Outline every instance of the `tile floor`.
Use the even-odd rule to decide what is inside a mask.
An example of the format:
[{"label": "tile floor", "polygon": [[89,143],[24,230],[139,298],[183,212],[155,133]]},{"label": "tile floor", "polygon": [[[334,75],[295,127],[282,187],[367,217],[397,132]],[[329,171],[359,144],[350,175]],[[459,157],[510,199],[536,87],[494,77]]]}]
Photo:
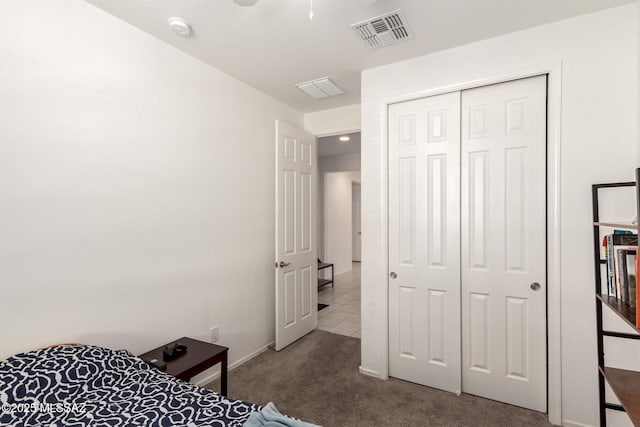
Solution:
[{"label": "tile floor", "polygon": [[334,287],[327,285],[320,289],[318,293],[318,302],[329,305],[330,306],[318,312],[318,329],[341,335],[351,336],[361,338],[361,322],[360,318],[361,312],[361,272],[360,263],[353,263],[352,271],[335,276],[334,281]]}]

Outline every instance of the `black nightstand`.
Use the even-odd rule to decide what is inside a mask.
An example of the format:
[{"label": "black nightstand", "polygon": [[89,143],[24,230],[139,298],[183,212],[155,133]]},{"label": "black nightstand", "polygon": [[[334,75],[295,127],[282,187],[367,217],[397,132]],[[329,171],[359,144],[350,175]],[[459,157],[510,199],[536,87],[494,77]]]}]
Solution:
[{"label": "black nightstand", "polygon": [[165,361],[167,365],[166,373],[185,381],[189,381],[194,376],[202,372],[218,363],[221,363],[221,389],[220,394],[226,397],[227,393],[227,378],[228,348],[194,339],[184,337],[140,355],[138,357],[146,361],[154,359],[163,360],[163,350],[165,346],[170,346],[177,342],[187,346],[187,353],[171,361]]}]

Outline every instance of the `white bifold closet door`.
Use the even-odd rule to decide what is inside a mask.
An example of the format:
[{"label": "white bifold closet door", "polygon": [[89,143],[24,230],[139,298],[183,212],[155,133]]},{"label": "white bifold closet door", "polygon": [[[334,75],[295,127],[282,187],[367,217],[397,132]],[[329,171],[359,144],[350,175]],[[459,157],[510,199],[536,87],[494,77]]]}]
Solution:
[{"label": "white bifold closet door", "polygon": [[393,105],[389,106],[389,269],[392,277],[389,281],[389,368],[390,376],[457,393],[461,391],[460,350],[460,239],[459,231],[460,181],[460,94],[456,92]]},{"label": "white bifold closet door", "polygon": [[546,75],[462,91],[462,245],[462,305],[463,391],[546,413],[546,356]]},{"label": "white bifold closet door", "polygon": [[546,411],[546,118],[546,77],[540,76],[391,105],[389,111],[389,369],[391,376],[453,392],[465,392],[540,411]]}]

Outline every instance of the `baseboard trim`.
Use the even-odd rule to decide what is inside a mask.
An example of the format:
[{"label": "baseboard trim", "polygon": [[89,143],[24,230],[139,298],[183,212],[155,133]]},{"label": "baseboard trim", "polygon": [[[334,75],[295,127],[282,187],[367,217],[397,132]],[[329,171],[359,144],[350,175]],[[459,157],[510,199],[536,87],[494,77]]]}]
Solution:
[{"label": "baseboard trim", "polygon": [[587,424],[580,423],[565,419],[565,420],[562,421],[562,426],[567,427],[594,427],[594,426]]},{"label": "baseboard trim", "polygon": [[[275,341],[274,341],[260,348],[246,356],[229,365],[228,368],[228,372],[229,372],[247,362],[275,345]],[[207,384],[219,378],[221,374],[219,369],[212,374],[207,376],[195,383],[197,385],[202,387]]]},{"label": "baseboard trim", "polygon": [[361,366],[360,365],[359,370],[360,374],[380,379],[382,379],[382,375],[377,371],[364,368]]}]

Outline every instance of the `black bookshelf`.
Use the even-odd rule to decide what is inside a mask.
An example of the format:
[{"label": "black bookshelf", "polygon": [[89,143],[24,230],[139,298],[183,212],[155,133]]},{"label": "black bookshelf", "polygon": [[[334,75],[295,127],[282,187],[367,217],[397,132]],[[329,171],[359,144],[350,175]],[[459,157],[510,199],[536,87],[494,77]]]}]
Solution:
[{"label": "black bookshelf", "polygon": [[[602,267],[606,268],[606,260],[601,259],[600,244],[600,228],[623,229],[638,232],[638,225],[601,221],[599,211],[599,193],[608,189],[626,187],[636,187],[636,195],[637,213],[640,217],[640,167],[636,171],[636,181],[592,185],[593,231],[595,279],[598,365],[598,380],[600,427],[606,427],[607,423],[606,410],[611,409],[621,411],[625,411],[635,426],[640,427],[640,372],[606,367],[605,361],[604,336],[625,339],[640,340],[640,331],[636,326],[636,307],[632,307],[615,297],[602,293]],[[607,307],[632,327],[637,334],[622,333],[603,329],[603,306]],[[605,402],[605,380],[608,384],[622,405]]]}]

